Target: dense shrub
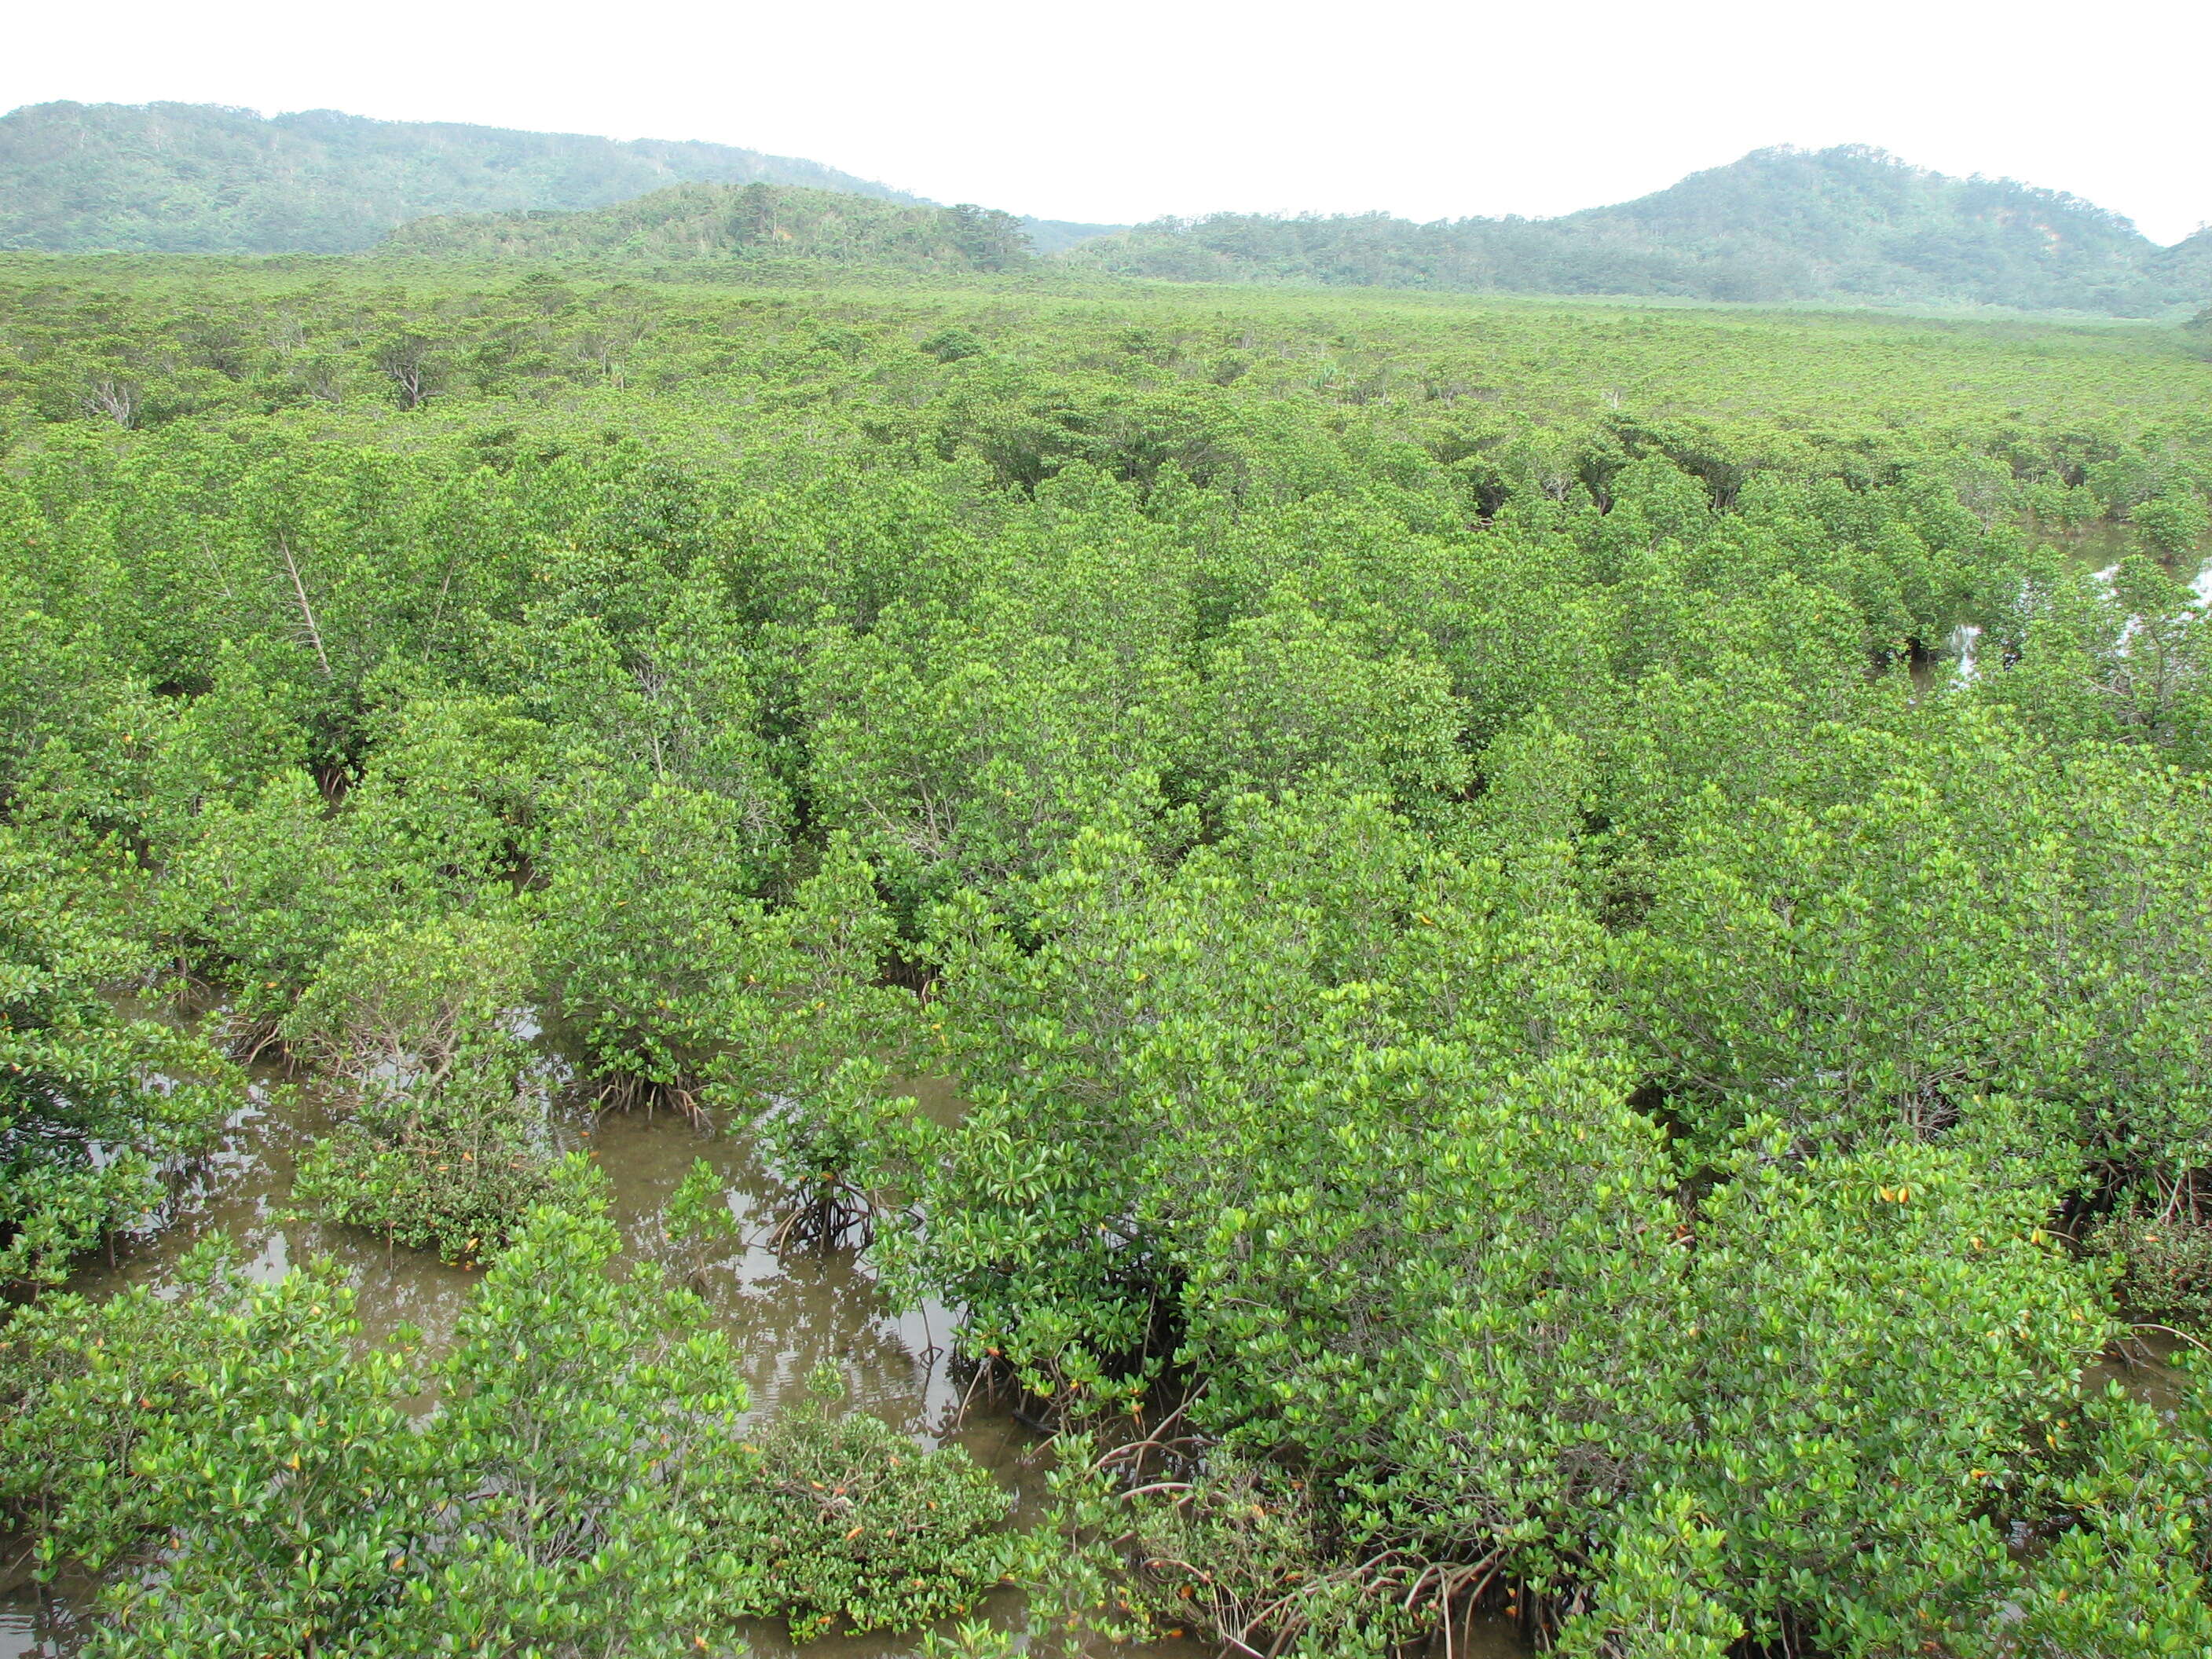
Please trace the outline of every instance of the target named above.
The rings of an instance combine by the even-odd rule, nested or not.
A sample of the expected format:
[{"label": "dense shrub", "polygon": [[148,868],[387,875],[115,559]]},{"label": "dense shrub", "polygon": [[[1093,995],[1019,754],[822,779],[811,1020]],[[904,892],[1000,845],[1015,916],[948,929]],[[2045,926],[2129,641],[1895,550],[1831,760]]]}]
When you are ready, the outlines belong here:
[{"label": "dense shrub", "polygon": [[[7,1325],[0,1489],[45,1551],[106,1571],[112,1651],[555,1652],[729,1645],[737,1618],[781,1613],[805,1630],[942,1619],[1012,1571],[1035,1590],[1036,1643],[1176,1627],[1277,1653],[1371,1653],[1504,1608],[1576,1655],[2157,1656],[2208,1648],[2203,1386],[2156,1410],[2090,1386],[2129,1319],[2191,1325],[2212,1292],[2192,1216],[2212,1172],[2212,689],[2195,562],[2212,461],[2202,362],[2160,331],[1667,310],[980,289],[811,292],[468,273],[82,269],[61,261],[0,273],[0,1146],[18,1291],[147,1212],[240,1086],[215,1054],[109,1000],[162,980],[336,1119],[299,1168],[303,1208],[488,1267],[451,1353],[356,1346],[343,1287],[323,1268],[263,1287],[204,1261],[174,1298],[34,1299]],[[976,1392],[1064,1430],[1054,1524],[1009,1544],[1001,1498],[974,1465],[827,1408],[753,1423],[701,1299],[636,1262],[558,1158],[565,1055],[573,1109],[678,1110],[696,1131],[745,1133],[783,1192],[756,1243],[865,1251],[892,1296],[954,1307]],[[660,1212],[666,1255],[702,1291],[730,1210],[703,1164]],[[951,1077],[959,1109],[924,1113],[896,1079]]]}]

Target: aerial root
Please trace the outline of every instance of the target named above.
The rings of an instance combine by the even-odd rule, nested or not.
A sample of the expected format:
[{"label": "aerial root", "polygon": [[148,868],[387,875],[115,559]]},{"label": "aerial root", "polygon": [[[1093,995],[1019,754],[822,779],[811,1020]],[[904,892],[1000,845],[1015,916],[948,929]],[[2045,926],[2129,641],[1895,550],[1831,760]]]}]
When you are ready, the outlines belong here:
[{"label": "aerial root", "polygon": [[665,1108],[681,1113],[696,1133],[703,1136],[712,1133],[714,1123],[695,1085],[689,1082],[664,1082],[633,1074],[619,1074],[604,1081],[593,1096],[596,1111],[632,1111],[642,1106],[650,1120],[657,1109]]}]

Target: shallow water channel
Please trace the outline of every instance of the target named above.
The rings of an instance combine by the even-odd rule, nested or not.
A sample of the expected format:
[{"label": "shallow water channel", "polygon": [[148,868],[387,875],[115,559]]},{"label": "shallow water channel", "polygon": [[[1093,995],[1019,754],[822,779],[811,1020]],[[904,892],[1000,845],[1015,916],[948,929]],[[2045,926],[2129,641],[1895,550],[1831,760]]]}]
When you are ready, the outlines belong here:
[{"label": "shallow water channel", "polygon": [[[721,1174],[742,1231],[705,1270],[700,1287],[742,1356],[752,1410],[766,1414],[803,1393],[808,1373],[827,1361],[845,1374],[848,1408],[871,1411],[927,1443],[958,1443],[1033,1507],[1043,1472],[1043,1441],[1001,1413],[972,1407],[956,1425],[963,1393],[949,1373],[951,1322],[941,1307],[896,1314],[854,1251],[804,1249],[779,1255],[760,1243],[775,1222],[778,1185],[759,1168],[742,1133],[702,1137],[679,1115],[594,1115],[573,1104],[556,1120],[560,1141],[591,1152],[611,1179],[614,1213],[631,1259],[653,1259],[665,1251],[659,1212],[695,1158],[703,1158]],[[277,1071],[259,1066],[216,1148],[196,1164],[167,1213],[118,1241],[112,1266],[100,1261],[80,1270],[68,1288],[98,1297],[138,1284],[167,1284],[191,1246],[220,1231],[241,1249],[251,1278],[270,1281],[307,1258],[337,1257],[350,1276],[365,1340],[381,1341],[403,1325],[416,1328],[432,1355],[448,1344],[461,1308],[481,1274],[349,1228],[306,1224],[285,1215],[297,1155],[334,1124],[327,1098],[312,1086],[282,1090]],[[74,1652],[85,1616],[81,1590],[45,1594],[21,1583],[0,1595],[0,1659]],[[876,1659],[911,1650],[908,1639],[830,1638],[807,1644],[809,1659]],[[905,1085],[929,1110],[955,1110],[947,1085],[927,1082]],[[795,1653],[780,1626],[763,1626],[749,1637],[759,1654]],[[557,1052],[547,1062],[559,1081],[572,1074]]]},{"label": "shallow water channel", "polygon": [[[962,1407],[964,1389],[951,1372],[953,1319],[939,1305],[896,1313],[856,1251],[802,1247],[780,1255],[763,1243],[779,1218],[780,1185],[760,1167],[742,1124],[702,1138],[680,1115],[594,1114],[573,1100],[556,1121],[561,1141],[592,1152],[611,1181],[614,1212],[629,1259],[654,1259],[665,1252],[659,1213],[695,1158],[703,1158],[721,1174],[741,1232],[705,1270],[699,1287],[742,1357],[752,1411],[765,1414],[803,1396],[809,1372],[827,1361],[845,1375],[845,1408],[871,1411],[927,1444],[959,1443],[1017,1495],[1016,1525],[1035,1519],[1049,1455],[1043,1438],[985,1402]],[[448,1344],[461,1307],[481,1275],[354,1229],[305,1223],[286,1215],[297,1155],[334,1122],[328,1098],[312,1086],[286,1089],[276,1067],[258,1067],[218,1146],[194,1166],[167,1212],[118,1241],[113,1264],[98,1260],[80,1270],[68,1288],[97,1297],[139,1284],[165,1285],[191,1246],[220,1231],[241,1249],[251,1277],[269,1281],[310,1258],[336,1257],[348,1268],[366,1341],[381,1341],[403,1325],[417,1328],[433,1355]],[[0,1591],[0,1659],[59,1659],[76,1652],[84,1634],[88,1586],[64,1584],[46,1591],[20,1577]],[[761,1622],[746,1632],[753,1653],[769,1659],[892,1659],[916,1650],[914,1635],[831,1636],[794,1646],[781,1624]],[[1482,1625],[1455,1650],[1468,1659],[1507,1659],[1527,1652],[1510,1624]],[[932,1115],[950,1116],[959,1109],[951,1085],[927,1079],[898,1085]],[[1190,1641],[1122,1650],[1117,1659],[1201,1659],[1212,1650]],[[573,1082],[574,1071],[553,1043],[545,1046],[556,1083]],[[991,1612],[1004,1621],[1018,1615],[1018,1598],[1010,1591],[994,1598]]]}]

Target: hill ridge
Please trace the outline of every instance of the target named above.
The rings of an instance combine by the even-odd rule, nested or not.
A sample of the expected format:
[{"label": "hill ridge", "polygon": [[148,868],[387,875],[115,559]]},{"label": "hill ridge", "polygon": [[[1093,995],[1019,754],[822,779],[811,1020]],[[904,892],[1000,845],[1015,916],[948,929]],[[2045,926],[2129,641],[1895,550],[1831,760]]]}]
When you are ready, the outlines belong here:
[{"label": "hill ridge", "polygon": [[60,102],[27,106],[0,117],[0,250],[219,253],[411,252],[499,257],[681,261],[776,252],[748,231],[731,193],[754,186],[789,192],[794,223],[767,238],[793,257],[944,270],[1003,269],[1037,252],[1109,275],[1185,282],[1644,296],[1760,302],[1970,304],[2146,318],[2212,304],[2212,228],[2161,249],[2121,216],[2072,194],[2002,178],[1946,176],[1868,144],[1765,147],[1642,196],[1548,218],[1469,217],[1419,222],[1384,214],[1211,215],[1122,228],[1022,218],[965,204],[954,208],[815,161],[701,141],[611,138],[447,122],[388,121],[320,108],[266,116],[232,106],[161,102],[131,106]]},{"label": "hill ridge", "polygon": [[[267,115],[236,106],[187,103],[88,104],[61,100],[23,106],[0,117],[0,249],[56,252],[351,253],[378,246],[398,227],[429,216],[465,213],[571,212],[607,207],[679,184],[754,182],[842,192],[904,205],[935,207],[920,196],[812,161],[696,140],[613,138],[440,121],[391,121],[320,108]],[[1024,219],[1040,247],[1063,247],[1083,235],[1121,228]]]},{"label": "hill ridge", "polygon": [[2147,317],[2212,296],[2212,235],[2161,250],[2121,216],[2073,195],[2006,179],[1957,178],[1904,161],[1871,145],[1845,145],[1819,150],[1771,146],[1633,199],[1548,218],[1473,217],[1419,222],[1382,214],[1287,216],[1227,214],[1155,222],[1084,246],[1072,258],[1116,274],[1188,281],[1243,281],[1547,293],[1613,293],[1730,301],[1963,301]]}]

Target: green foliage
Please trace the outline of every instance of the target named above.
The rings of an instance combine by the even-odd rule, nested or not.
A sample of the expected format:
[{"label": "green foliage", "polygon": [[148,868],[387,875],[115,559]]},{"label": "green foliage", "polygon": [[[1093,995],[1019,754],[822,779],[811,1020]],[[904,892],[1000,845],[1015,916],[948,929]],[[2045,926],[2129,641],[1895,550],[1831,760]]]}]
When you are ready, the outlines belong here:
[{"label": "green foliage", "polygon": [[1556,1650],[1566,1659],[1723,1659],[1743,1633],[1743,1625],[1725,1604],[1721,1531],[1700,1522],[1688,1493],[1662,1492],[1624,1523],[1610,1553],[1596,1595],[1597,1607],[1573,1614],[1564,1626]]},{"label": "green foliage", "polygon": [[2129,517],[2154,551],[2172,560],[2196,562],[2208,533],[2212,533],[2212,515],[2203,501],[2191,492],[2161,495],[2133,507]]},{"label": "green foliage", "polygon": [[696,1071],[712,1042],[732,981],[743,974],[751,939],[744,923],[757,915],[743,825],[718,795],[658,784],[641,800],[587,800],[565,816],[567,832],[550,848],[538,933],[544,981],[571,1018],[580,1021],[595,1061],[611,1075],[634,1077],[668,1092],[690,1110]]},{"label": "green foliage", "polygon": [[1007,1572],[1012,1540],[997,1528],[1011,1509],[1011,1498],[957,1447],[927,1453],[876,1417],[862,1413],[832,1415],[821,1401],[787,1410],[761,1441],[763,1512],[757,1521],[768,1599],[791,1620],[794,1638],[843,1627],[910,1629],[970,1609]]},{"label": "green foliage", "polygon": [[[1134,1501],[1125,1505],[1127,1534],[1118,1541],[1135,1566],[1115,1586],[1125,1605],[1158,1627],[1174,1629],[1194,1624],[1237,1641],[1258,1643],[1286,1628],[1316,1632],[1298,1650],[1381,1655],[1421,1630],[1421,1620],[1401,1605],[1373,1606],[1359,1574],[1348,1571],[1330,1544],[1330,1518],[1306,1481],[1267,1462],[1223,1452],[1211,1458],[1202,1477],[1176,1501]],[[1103,1516],[1115,1513],[1109,1499],[1097,1505]]]},{"label": "green foliage", "polygon": [[334,950],[282,1028],[294,1050],[317,1057],[332,1084],[350,1094],[349,1121],[301,1154],[294,1197],[322,1218],[381,1232],[387,1239],[465,1261],[495,1246],[530,1206],[550,1197],[554,1152],[547,1080],[537,1055],[517,1028],[517,1005],[527,993],[528,933],[511,922],[469,916],[351,935]]},{"label": "green foliage", "polygon": [[696,1158],[665,1206],[663,1232],[671,1243],[680,1244],[737,1236],[738,1220],[728,1206],[726,1185],[705,1158]]},{"label": "green foliage", "polygon": [[2114,1289],[2122,1306],[2134,1317],[2197,1333],[2212,1333],[2212,1231],[2189,1203],[2157,1206],[2139,1193],[2129,1194],[2119,1209],[2094,1221],[2083,1231],[2082,1249],[2093,1257],[2113,1258],[2120,1270]]},{"label": "green foliage", "polygon": [[477,210],[584,209],[624,199],[677,180],[763,180],[902,199],[898,193],[815,163],[710,143],[612,140],[440,123],[389,122],[319,110],[264,118],[224,106],[164,103],[137,106],[60,102],[24,106],[0,118],[0,173],[12,211],[0,222],[0,246],[58,249],[344,252],[370,246],[397,224],[424,216]]},{"label": "green foliage", "polygon": [[234,1352],[267,1360],[310,1338],[326,1352],[333,1330],[342,1336],[348,1293],[333,1270],[319,1267],[264,1291],[243,1279],[219,1242],[197,1249],[179,1269],[178,1294],[165,1299],[142,1286],[99,1304],[62,1295],[15,1312],[0,1338],[9,1410],[0,1435],[0,1488],[12,1516],[34,1520],[33,1540],[44,1571],[70,1557],[97,1568],[126,1553],[163,1522],[165,1494],[132,1474],[140,1448],[179,1434],[195,1412],[208,1376]]},{"label": "green foliage", "polygon": [[960,1453],[927,1453],[869,1417],[829,1419],[814,1408],[775,1425],[763,1447],[743,1444],[736,1357],[697,1301],[646,1266],[617,1278],[602,1182],[574,1162],[561,1175],[561,1202],[536,1207],[470,1301],[448,1355],[434,1368],[441,1408],[417,1431],[398,1405],[420,1383],[407,1346],[356,1352],[350,1294],[332,1271],[307,1270],[267,1286],[246,1282],[216,1248],[198,1254],[173,1301],[136,1290],[100,1305],[65,1296],[16,1316],[0,1339],[0,1384],[11,1407],[0,1433],[0,1498],[30,1530],[43,1565],[136,1559],[141,1569],[113,1581],[92,1651],[111,1656],[295,1649],[362,1656],[428,1653],[735,1652],[732,1621],[752,1614],[905,1627],[964,1605],[1003,1571],[1005,1496]]},{"label": "green foliage", "polygon": [[1031,258],[1020,221],[1006,213],[969,206],[939,209],[832,191],[693,183],[651,192],[611,206],[564,215],[538,211],[419,220],[398,229],[385,246],[395,254],[552,260],[640,260],[667,264],[733,257],[801,258],[837,264],[944,272],[996,271],[1026,264]]},{"label": "green foliage", "polygon": [[1191,718],[1184,771],[1195,794],[1276,793],[1326,781],[1349,793],[1385,793],[1416,813],[1431,795],[1456,792],[1465,782],[1468,766],[1457,744],[1462,720],[1444,672],[1432,662],[1378,656],[1354,627],[1329,624],[1291,595],[1284,595],[1261,616],[1237,623],[1213,647]]},{"label": "green foliage", "polygon": [[918,349],[935,357],[941,362],[950,362],[980,355],[987,349],[983,342],[965,328],[953,327],[940,330],[918,343]]},{"label": "green foliage", "polygon": [[2162,1656],[2202,1650],[2212,1638],[2212,1616],[2207,1611],[2209,1551],[2204,1495],[2212,1465],[2212,1425],[2200,1370],[2180,1410],[2166,1424],[2147,1406],[2110,1391],[2089,1404],[2078,1450],[2055,1494],[2072,1523],[2024,1573],[2018,1601],[2030,1650],[2052,1655],[2103,1650],[2128,1655]]},{"label": "green foliage", "polygon": [[[2205,1434],[2197,1383],[2164,1415],[2090,1389],[2121,1316],[2201,1319],[2212,1162],[2212,731],[2191,538],[2212,468],[2202,363],[2162,331],[1407,299],[1143,295],[1007,277],[874,292],[412,268],[213,271],[47,260],[0,271],[1,791],[11,1277],[44,1278],[142,1211],[239,1085],[220,1061],[106,1000],[174,963],[240,1052],[283,1058],[340,1121],[301,1162],[301,1205],[489,1267],[451,1354],[361,1351],[325,1269],[263,1288],[204,1262],[175,1300],[36,1301],[8,1326],[0,1486],[48,1553],[103,1564],[117,1651],[561,1652],[732,1643],[739,1618],[877,1626],[947,1617],[1010,1572],[1030,1586],[1037,1639],[1184,1628],[1267,1652],[1374,1653],[1507,1597],[1540,1638],[1586,1655],[2185,1653],[2203,1648]],[[826,1407],[740,1427],[734,1356],[659,1267],[618,1264],[600,1202],[557,1165],[544,1023],[579,1063],[578,1093],[742,1133],[779,1188],[754,1243],[857,1249],[896,1297],[953,1307],[978,1388],[1066,1431],[1048,1524],[1010,1543],[1002,1498],[973,1465]],[[719,1154],[680,1182],[649,1254],[701,1284],[735,1228]],[[1991,194],[2082,234],[2069,283],[2104,257],[2075,207]],[[1710,179],[1659,216],[1685,235],[1729,191]],[[997,1651],[978,1626],[934,1650]]]},{"label": "green foliage", "polygon": [[[653,1641],[671,1653],[695,1644],[694,1632],[727,1645],[726,1620],[755,1583],[754,1557],[717,1532],[714,1518],[753,1472],[752,1458],[735,1443],[746,1398],[726,1337],[707,1325],[702,1306],[645,1265],[620,1279],[606,1271],[618,1241],[605,1213],[604,1183],[572,1162],[563,1172],[568,1204],[533,1209],[514,1245],[495,1262],[464,1316],[440,1375],[445,1388],[432,1441],[461,1477],[449,1486],[462,1522],[454,1547],[424,1564],[427,1591],[414,1613],[423,1635],[447,1630],[491,1651],[584,1650],[614,1639]],[[450,1623],[437,1601],[471,1610]]]},{"label": "green foliage", "polygon": [[129,933],[101,913],[105,884],[129,877],[106,857],[58,855],[0,824],[0,1284],[58,1283],[72,1257],[154,1209],[166,1194],[161,1178],[172,1162],[199,1149],[219,1126],[235,1075],[218,1054],[172,1026],[118,1016],[101,998],[102,988],[148,965]]},{"label": "green foliage", "polygon": [[403,1559],[426,1527],[404,1486],[422,1467],[421,1448],[392,1401],[409,1386],[402,1355],[382,1352],[357,1361],[351,1350],[350,1293],[333,1270],[307,1270],[266,1288],[245,1281],[219,1246],[206,1247],[186,1266],[179,1297],[166,1302],[139,1288],[100,1305],[67,1296],[19,1314],[6,1328],[6,1386],[14,1407],[4,1455],[6,1494],[49,1571],[70,1556],[94,1565],[137,1554],[163,1534],[174,1541],[157,1577],[117,1583],[117,1625],[100,1638],[104,1651],[151,1654],[230,1641],[306,1640],[355,1625],[392,1600]]},{"label": "green foliage", "polygon": [[[2049,1194],[1980,1148],[1890,1146],[1793,1168],[1766,1159],[1716,1194],[1688,1272],[1697,1330],[1711,1357],[1699,1380],[1700,1441],[1677,1481],[1722,1530],[1726,1601],[1764,1640],[1790,1614],[1845,1651],[1877,1651],[1925,1622],[1984,1618],[1964,1577],[1978,1559],[2002,1553],[1989,1511],[2009,1491],[2032,1486],[2042,1459],[2077,1407],[2079,1371],[2111,1335],[2094,1276],[2075,1265],[2038,1222],[2048,1213]],[[1941,1395],[1924,1392],[1917,1378],[1945,1376]]]}]

